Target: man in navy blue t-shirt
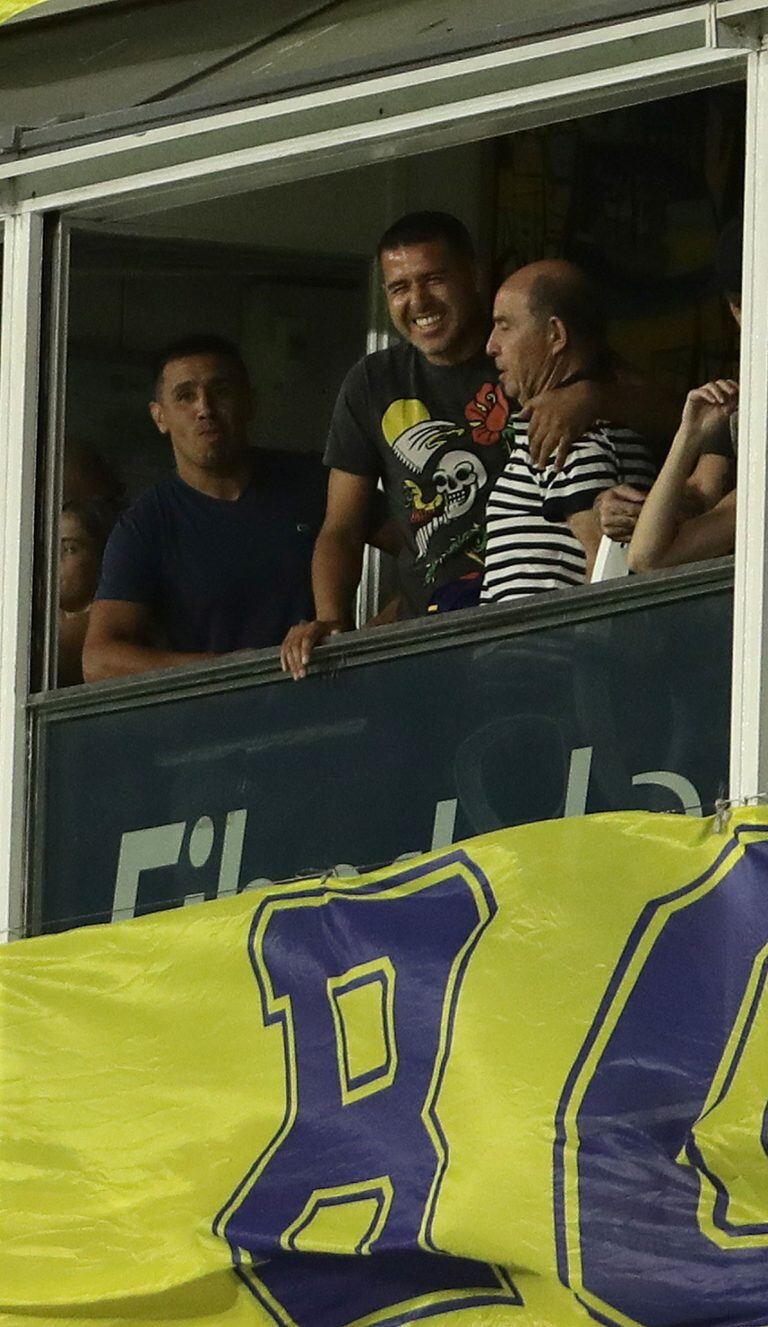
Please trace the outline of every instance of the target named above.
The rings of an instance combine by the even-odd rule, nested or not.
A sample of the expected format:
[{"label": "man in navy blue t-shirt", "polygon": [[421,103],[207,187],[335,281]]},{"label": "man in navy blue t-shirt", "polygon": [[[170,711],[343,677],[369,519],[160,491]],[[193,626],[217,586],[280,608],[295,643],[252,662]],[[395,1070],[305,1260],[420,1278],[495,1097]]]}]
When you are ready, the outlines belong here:
[{"label": "man in navy blue t-shirt", "polygon": [[253,404],[247,371],[237,348],[221,338],[203,335],[175,343],[159,357],[151,413],[158,431],[170,439],[177,471],[143,494],[117,523],[107,544],[99,588],[91,612],[83,657],[84,677],[90,681],[201,661],[237,650],[278,644],[292,625],[313,615],[310,569],[313,544],[324,513],[324,487],[321,471],[310,458],[253,451],[246,437]]}]

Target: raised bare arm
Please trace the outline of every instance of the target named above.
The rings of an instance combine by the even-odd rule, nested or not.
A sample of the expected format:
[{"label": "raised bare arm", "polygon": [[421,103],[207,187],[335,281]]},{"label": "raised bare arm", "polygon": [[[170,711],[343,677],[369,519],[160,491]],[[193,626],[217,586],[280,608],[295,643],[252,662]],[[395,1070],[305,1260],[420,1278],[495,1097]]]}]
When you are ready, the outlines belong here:
[{"label": "raised bare arm", "polygon": [[705,441],[738,406],[738,385],[731,380],[717,380],[694,390],[688,395],[681,422],[668,456],[642,508],[628,551],[628,562],[633,571],[643,571],[721,555],[732,551],[735,534],[735,489],[728,493],[711,510],[687,519],[681,519],[681,508],[690,477],[695,468]]}]

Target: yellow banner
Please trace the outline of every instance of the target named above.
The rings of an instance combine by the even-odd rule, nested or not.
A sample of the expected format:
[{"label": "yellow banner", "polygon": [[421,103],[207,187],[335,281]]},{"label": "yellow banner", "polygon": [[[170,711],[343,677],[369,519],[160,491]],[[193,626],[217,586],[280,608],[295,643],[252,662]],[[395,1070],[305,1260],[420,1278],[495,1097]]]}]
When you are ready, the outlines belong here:
[{"label": "yellow banner", "polygon": [[14,944],[0,954],[0,1325],[31,1327],[183,1323],[187,1327],[368,1327],[428,1321],[436,1327],[576,1327],[596,1320],[619,1327],[759,1326],[768,1322],[768,1025],[764,995],[768,954],[768,815],[755,810],[734,814],[724,832],[710,821],[636,813],[595,816],[505,830],[356,879],[305,881],[137,920]]},{"label": "yellow banner", "polygon": [[0,24],[35,5],[43,2],[43,0],[0,0]]}]

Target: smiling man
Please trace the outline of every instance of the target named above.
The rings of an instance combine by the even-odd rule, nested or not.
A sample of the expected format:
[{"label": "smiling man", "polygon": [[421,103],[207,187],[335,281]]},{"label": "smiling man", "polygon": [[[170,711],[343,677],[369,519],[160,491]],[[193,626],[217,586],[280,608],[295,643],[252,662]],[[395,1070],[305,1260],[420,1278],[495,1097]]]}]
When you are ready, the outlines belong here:
[{"label": "smiling man", "polygon": [[438,212],[420,212],[404,216],[383,234],[377,250],[390,318],[401,341],[358,362],[347,376],[336,403],[325,455],[330,474],[326,518],[316,546],[312,577],[318,618],[292,630],[283,645],[283,666],[297,678],[304,676],[313,647],[329,635],[353,626],[353,600],[360,575],[366,516],[378,482],[382,483],[390,515],[399,528],[403,546],[400,556],[401,616],[416,616],[439,604],[446,586],[478,590],[483,554],[483,514],[485,497],[505,458],[500,434],[509,410],[495,388],[495,371],[484,350],[488,319],[472,242],[464,226],[454,216]]},{"label": "smiling man", "polygon": [[[316,617],[291,628],[283,644],[283,668],[297,678],[303,678],[315,645],[354,626],[354,595],[361,574],[363,543],[377,484],[381,483],[391,522],[398,527],[402,545],[398,560],[402,591],[399,616],[406,617],[478,603],[485,545],[485,502],[509,452],[504,437],[512,410],[484,346],[490,318],[470,236],[461,222],[446,212],[409,212],[386,230],[378,244],[378,260],[391,321],[401,340],[360,360],[346,377],[337,400],[324,458],[330,472],[325,521],[314,549],[312,576]],[[647,384],[580,381],[556,391],[546,390],[528,400],[530,446],[561,453],[598,418],[615,417],[614,402],[621,396],[622,418],[641,419],[660,412]]]},{"label": "smiling man", "polygon": [[84,677],[91,681],[206,660],[237,650],[279,644],[290,625],[312,614],[310,574],[312,546],[322,518],[324,485],[310,463],[299,457],[254,451],[247,440],[253,400],[247,371],[237,347],[219,337],[203,335],[176,342],[161,353],[154,367],[154,397],[149,407],[158,432],[171,442],[176,472],[143,494],[117,523],[107,544],[99,588],[91,611],[83,658]]},{"label": "smiling man", "polygon": [[[330,635],[352,628],[354,596],[360,577],[366,523],[377,483],[381,482],[391,519],[400,528],[401,617],[477,603],[484,560],[486,499],[509,453],[502,434],[509,427],[510,405],[484,346],[490,321],[471,238],[460,220],[441,211],[407,214],[384,232],[377,249],[389,315],[401,341],[358,361],[344,380],[335,408],[325,454],[330,473],[326,517],[315,548],[312,576],[317,618],[293,627],[282,644],[282,667],[297,679],[304,677],[314,647]],[[629,418],[644,417],[656,398],[645,386],[583,380],[557,391],[545,390],[528,401],[530,446],[543,445],[547,455],[577,438],[597,419],[613,415],[617,393]]]}]

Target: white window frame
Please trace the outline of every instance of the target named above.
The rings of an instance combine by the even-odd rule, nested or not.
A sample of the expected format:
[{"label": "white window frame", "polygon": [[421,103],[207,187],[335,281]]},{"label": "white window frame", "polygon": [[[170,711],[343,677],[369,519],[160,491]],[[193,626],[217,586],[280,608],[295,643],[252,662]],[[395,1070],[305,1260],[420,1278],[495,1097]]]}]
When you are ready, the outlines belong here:
[{"label": "white window frame", "polygon": [[[218,112],[33,153],[16,162],[0,163],[0,189],[12,182],[14,201],[23,210],[46,210],[95,205],[114,199],[146,209],[149,192],[159,208],[236,191],[389,159],[401,151],[415,152],[482,139],[528,127],[707,86],[743,73],[745,53],[752,41],[747,26],[741,27],[742,10],[762,9],[751,0],[708,0],[655,15],[507,47],[499,50]],[[586,54],[596,66],[590,72],[579,72]],[[717,21],[725,13],[738,27]]]},{"label": "white window frame", "polygon": [[734,596],[734,630],[732,676],[730,799],[740,802],[760,800],[768,791],[768,286],[768,50],[753,53],[748,60],[744,229],[743,319],[741,348],[737,520]]},{"label": "white window frame", "polygon": [[43,252],[43,216],[28,213],[4,217],[3,285],[0,318],[0,454],[4,476],[0,493],[0,547],[2,551],[2,585],[0,589],[0,787],[4,791],[0,801],[0,943],[23,934],[25,894],[25,830],[28,769],[26,704],[28,699],[32,608],[39,353],[41,322],[41,287]]}]

